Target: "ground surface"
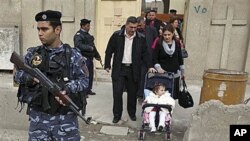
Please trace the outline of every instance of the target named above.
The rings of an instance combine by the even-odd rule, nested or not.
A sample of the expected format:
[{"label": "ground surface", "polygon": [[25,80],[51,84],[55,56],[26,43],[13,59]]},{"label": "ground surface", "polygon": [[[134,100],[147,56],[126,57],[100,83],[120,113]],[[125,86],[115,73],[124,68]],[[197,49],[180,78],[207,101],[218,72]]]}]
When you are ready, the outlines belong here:
[{"label": "ground surface", "polygon": [[[141,105],[138,103],[136,116],[138,117],[136,122],[131,121],[128,117],[126,106],[126,99],[127,95],[124,92],[123,115],[122,117],[123,121],[121,124],[112,125],[112,120],[113,116],[112,111],[112,86],[111,82],[99,82],[94,81],[93,89],[98,95],[88,97],[87,115],[91,115],[98,124],[93,124],[87,125],[79,120],[80,131],[82,136],[84,136],[84,141],[137,141],[138,135],[138,130],[141,125],[142,121],[141,114]],[[27,141],[28,118],[25,114],[25,110],[20,113],[18,111],[16,108],[17,100],[16,96],[17,88],[13,87],[12,72],[6,72],[4,73],[0,73],[0,137],[0,141]],[[173,111],[172,124],[172,129],[173,141],[182,141],[185,132],[189,125],[192,115],[196,110],[199,105],[200,96],[200,92],[202,84],[202,80],[187,80],[188,89],[193,97],[194,101],[194,107],[186,109],[179,106],[176,100],[176,106]],[[99,132],[103,126],[129,127],[129,131],[127,135],[121,136],[113,135],[109,135]],[[146,138],[147,141],[163,141],[164,134],[155,134],[147,133]],[[246,94],[246,98],[250,97],[250,85],[247,85]]]}]

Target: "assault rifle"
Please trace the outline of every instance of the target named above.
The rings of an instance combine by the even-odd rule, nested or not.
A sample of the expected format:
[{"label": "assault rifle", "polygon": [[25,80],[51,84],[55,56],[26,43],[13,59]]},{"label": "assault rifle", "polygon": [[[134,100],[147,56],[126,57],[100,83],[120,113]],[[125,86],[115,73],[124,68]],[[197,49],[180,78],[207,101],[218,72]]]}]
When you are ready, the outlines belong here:
[{"label": "assault rifle", "polygon": [[101,63],[102,68],[104,68],[104,63],[103,65],[102,60],[100,60],[100,65]]},{"label": "assault rifle", "polygon": [[91,119],[91,117],[88,117],[87,119],[81,115],[78,111],[79,110],[80,110],[78,106],[67,96],[69,95],[61,94],[60,92],[62,89],[55,83],[54,83],[42,73],[39,69],[30,67],[30,66],[25,63],[24,62],[21,56],[19,55],[14,51],[11,56],[10,61],[11,62],[17,66],[18,68],[23,70],[27,73],[36,78],[40,81],[41,85],[45,87],[51,93],[55,96],[59,97],[60,100],[67,106],[76,114],[87,124],[89,124]]}]

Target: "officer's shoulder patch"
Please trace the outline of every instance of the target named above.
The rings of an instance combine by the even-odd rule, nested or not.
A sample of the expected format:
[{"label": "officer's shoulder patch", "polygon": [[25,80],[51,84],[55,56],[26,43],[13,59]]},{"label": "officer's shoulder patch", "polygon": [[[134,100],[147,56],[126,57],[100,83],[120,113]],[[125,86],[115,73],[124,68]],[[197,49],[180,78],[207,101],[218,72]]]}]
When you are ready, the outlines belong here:
[{"label": "officer's shoulder patch", "polygon": [[76,35],[80,35],[79,31],[78,33],[77,31]]},{"label": "officer's shoulder patch", "polygon": [[32,56],[32,65],[37,66],[41,64],[42,62],[42,56],[40,54],[36,53]]}]

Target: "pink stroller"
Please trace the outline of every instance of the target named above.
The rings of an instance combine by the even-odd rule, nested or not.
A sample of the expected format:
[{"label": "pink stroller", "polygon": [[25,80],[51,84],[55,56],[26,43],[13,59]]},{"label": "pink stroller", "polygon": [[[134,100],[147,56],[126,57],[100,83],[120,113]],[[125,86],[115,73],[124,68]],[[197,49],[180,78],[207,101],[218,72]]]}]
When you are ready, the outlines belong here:
[{"label": "pink stroller", "polygon": [[[165,128],[161,131],[164,132],[165,132],[164,141],[170,141],[172,140],[171,127],[171,120],[172,116],[171,113],[172,109],[170,105],[149,104],[148,104],[144,104],[142,107],[142,115],[143,119],[142,124],[139,131],[138,132],[138,140],[145,140],[146,138],[146,132],[149,131],[150,131],[149,124],[149,114],[145,112],[145,108],[149,107],[153,107],[156,109],[157,109],[155,121],[155,125],[158,126],[159,122],[159,112],[161,108],[165,108],[168,109],[169,112],[165,119]],[[147,73],[145,77],[144,92],[144,100],[148,95],[148,93],[152,90],[153,86],[157,83],[161,83],[165,85],[166,89],[167,90],[171,93],[171,97],[172,96],[174,88],[174,74],[172,73],[166,73],[162,74],[156,73]]]}]

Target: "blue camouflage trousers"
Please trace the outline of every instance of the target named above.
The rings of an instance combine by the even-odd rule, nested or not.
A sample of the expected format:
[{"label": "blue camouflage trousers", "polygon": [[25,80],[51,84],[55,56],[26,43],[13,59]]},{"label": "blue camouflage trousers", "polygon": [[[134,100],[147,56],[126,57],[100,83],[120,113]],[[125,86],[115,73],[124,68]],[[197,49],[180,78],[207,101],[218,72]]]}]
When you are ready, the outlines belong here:
[{"label": "blue camouflage trousers", "polygon": [[29,141],[80,141],[80,136],[77,117],[76,115],[72,113],[68,113],[67,115],[52,115],[41,112],[35,111],[36,110],[31,110],[29,116],[30,123],[29,130]]}]

